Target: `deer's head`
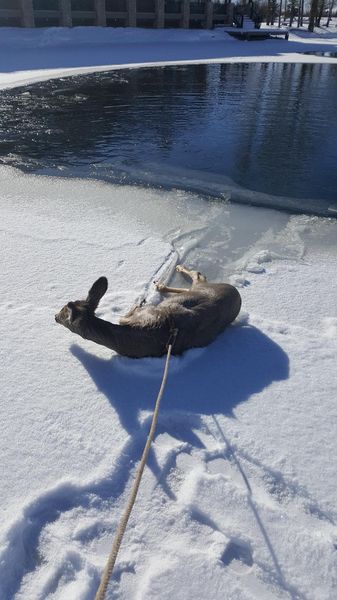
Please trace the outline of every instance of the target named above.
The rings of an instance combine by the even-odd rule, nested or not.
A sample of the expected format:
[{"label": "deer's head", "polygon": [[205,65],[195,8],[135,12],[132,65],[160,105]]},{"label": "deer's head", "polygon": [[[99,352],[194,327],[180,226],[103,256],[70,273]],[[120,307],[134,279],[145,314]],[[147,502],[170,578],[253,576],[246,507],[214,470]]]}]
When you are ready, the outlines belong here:
[{"label": "deer's head", "polygon": [[94,315],[95,310],[96,310],[101,299],[106,292],[108,287],[108,282],[106,277],[100,277],[93,285],[89,291],[86,300],[79,300],[68,302],[55,316],[55,321],[60,324],[72,330],[73,323],[78,319],[85,319]]}]

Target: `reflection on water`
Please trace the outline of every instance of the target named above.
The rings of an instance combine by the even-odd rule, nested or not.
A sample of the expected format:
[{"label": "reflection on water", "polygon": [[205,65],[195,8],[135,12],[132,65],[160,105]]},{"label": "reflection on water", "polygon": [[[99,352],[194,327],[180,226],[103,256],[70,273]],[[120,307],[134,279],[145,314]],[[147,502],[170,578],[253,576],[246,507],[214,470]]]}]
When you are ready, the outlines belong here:
[{"label": "reflection on water", "polygon": [[311,55],[313,55],[317,56],[333,58],[337,58],[337,52],[333,52],[325,51],[326,52],[320,51],[307,51],[302,54]]},{"label": "reflection on water", "polygon": [[0,95],[1,128],[0,133],[0,157],[3,162],[40,171],[64,170],[68,174],[86,174],[120,179],[134,169],[138,176],[156,166],[157,176],[167,183],[175,169],[180,169],[187,177],[198,172],[198,179],[206,178],[220,181],[224,177],[245,189],[274,195],[297,198],[301,207],[310,211],[310,198],[320,199],[325,207],[329,204],[337,207],[337,66],[324,64],[274,64],[270,63],[176,66],[128,70],[67,78],[4,91]]}]

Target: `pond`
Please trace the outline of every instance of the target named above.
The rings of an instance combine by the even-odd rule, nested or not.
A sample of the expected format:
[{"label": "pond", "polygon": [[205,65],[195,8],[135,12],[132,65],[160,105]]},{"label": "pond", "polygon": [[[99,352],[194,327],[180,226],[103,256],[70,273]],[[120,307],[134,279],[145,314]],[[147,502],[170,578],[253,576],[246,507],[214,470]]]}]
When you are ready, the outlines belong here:
[{"label": "pond", "polygon": [[131,69],[59,79],[0,92],[1,127],[0,132],[0,162],[40,173],[108,179],[114,182],[129,182],[168,187],[179,187],[256,205],[271,206],[293,211],[337,216],[337,65],[319,64],[288,64],[271,63],[174,66]]}]

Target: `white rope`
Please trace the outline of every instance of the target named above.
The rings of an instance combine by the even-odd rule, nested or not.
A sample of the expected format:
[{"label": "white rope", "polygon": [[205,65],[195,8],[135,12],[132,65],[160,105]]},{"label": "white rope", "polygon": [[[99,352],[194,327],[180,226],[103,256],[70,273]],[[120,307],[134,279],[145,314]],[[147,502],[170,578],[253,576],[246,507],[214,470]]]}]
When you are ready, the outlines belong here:
[{"label": "white rope", "polygon": [[116,560],[127,525],[130,515],[134,505],[147,459],[156,428],[159,412],[160,404],[164,391],[168,373],[168,367],[173,345],[177,334],[177,330],[173,330],[168,346],[166,360],[161,385],[158,394],[152,419],[151,427],[149,432],[140,463],[137,470],[133,486],[131,491],[130,496],[118,527],[109,557],[102,575],[101,581],[94,600],[104,600],[107,589],[115,564]]}]

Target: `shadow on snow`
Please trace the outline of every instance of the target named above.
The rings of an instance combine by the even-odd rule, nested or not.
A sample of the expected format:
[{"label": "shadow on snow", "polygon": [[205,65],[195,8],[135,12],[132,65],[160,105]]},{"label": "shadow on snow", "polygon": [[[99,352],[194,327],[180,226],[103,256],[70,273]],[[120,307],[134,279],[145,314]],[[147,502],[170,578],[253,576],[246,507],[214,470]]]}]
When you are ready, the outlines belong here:
[{"label": "shadow on snow", "polygon": [[[231,326],[207,348],[190,350],[181,357],[172,357],[166,389],[162,403],[161,414],[178,411],[200,415],[224,414],[232,417],[235,406],[277,381],[287,379],[289,374],[289,358],[282,348],[257,328],[250,326]],[[72,345],[71,353],[80,361],[95,383],[98,390],[104,394],[118,414],[122,426],[131,435],[139,427],[138,416],[139,410],[153,410],[161,379],[165,359],[130,359],[114,355],[111,359],[103,359],[87,352],[77,345]]]},{"label": "shadow on snow", "polygon": [[[117,463],[111,473],[89,482],[61,482],[55,488],[47,490],[25,507],[21,517],[14,522],[8,532],[7,543],[0,557],[2,576],[0,583],[1,597],[10,600],[20,588],[23,577],[34,570],[39,562],[38,551],[41,532],[46,526],[59,518],[60,514],[76,508],[88,509],[95,494],[97,504],[121,496],[129,480],[130,470],[141,453],[150,418],[138,420],[140,410],[152,411],[162,376],[164,359],[129,359],[114,355],[111,359],[103,359],[87,352],[77,345],[73,345],[70,350],[91,376],[99,391],[103,393],[118,414],[121,424],[129,434],[129,438]],[[223,414],[234,416],[233,411],[237,405],[275,382],[287,379],[289,372],[289,360],[283,349],[254,326],[231,326],[207,348],[191,350],[182,357],[173,357],[157,430],[157,434],[163,431],[195,447],[204,448],[202,441],[196,433],[201,426],[201,416]],[[160,467],[156,460],[155,454],[152,450],[147,463],[165,492],[173,501],[175,497],[166,480],[168,474],[175,461],[174,453],[168,457],[167,464]],[[268,537],[267,542],[280,581],[284,579]],[[92,569],[93,587],[97,585],[98,571]],[[53,585],[58,586],[58,575]]]}]

